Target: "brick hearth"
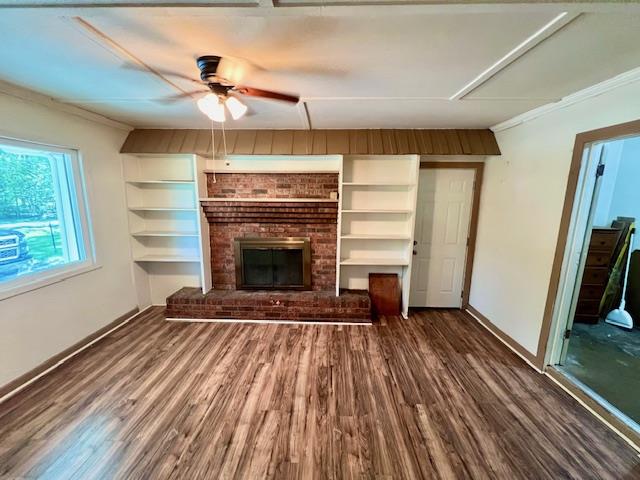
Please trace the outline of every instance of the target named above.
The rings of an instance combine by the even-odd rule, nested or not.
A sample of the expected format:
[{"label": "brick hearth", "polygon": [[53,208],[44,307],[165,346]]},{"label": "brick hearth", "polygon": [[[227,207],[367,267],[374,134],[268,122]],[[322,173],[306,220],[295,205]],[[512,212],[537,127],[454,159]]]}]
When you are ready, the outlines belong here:
[{"label": "brick hearth", "polygon": [[204,295],[199,288],[189,288],[185,287],[167,298],[167,309],[166,316],[170,318],[227,319],[277,320],[337,321],[370,322],[370,300],[367,291],[345,291],[337,298],[334,292],[290,291],[264,291],[212,290]]}]

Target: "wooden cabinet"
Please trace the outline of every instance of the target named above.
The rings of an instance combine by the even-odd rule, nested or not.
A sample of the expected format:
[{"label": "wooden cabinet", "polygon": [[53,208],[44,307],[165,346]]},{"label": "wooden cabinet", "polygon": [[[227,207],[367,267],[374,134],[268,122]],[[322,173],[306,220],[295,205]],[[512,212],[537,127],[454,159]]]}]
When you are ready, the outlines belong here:
[{"label": "wooden cabinet", "polygon": [[400,315],[401,311],[401,293],[400,280],[398,275],[394,273],[369,273],[369,293],[372,304],[373,315],[376,320],[380,316]]},{"label": "wooden cabinet", "polygon": [[623,230],[618,228],[593,228],[577,303],[574,321],[581,323],[597,323],[599,319],[600,304],[606,288],[612,266],[615,261],[615,252]]}]

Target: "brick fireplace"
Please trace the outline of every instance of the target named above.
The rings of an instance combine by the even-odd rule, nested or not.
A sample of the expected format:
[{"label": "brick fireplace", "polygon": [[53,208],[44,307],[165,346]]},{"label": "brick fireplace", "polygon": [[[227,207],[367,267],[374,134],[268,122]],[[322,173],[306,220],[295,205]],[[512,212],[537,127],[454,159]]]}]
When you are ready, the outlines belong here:
[{"label": "brick fireplace", "polygon": [[[208,198],[200,202],[210,227],[211,265],[213,289],[206,295],[198,294],[197,289],[183,289],[167,299],[168,316],[203,318],[240,318],[309,320],[342,320],[361,321],[370,319],[370,304],[367,292],[345,292],[336,298],[335,292],[336,272],[338,203],[331,193],[338,191],[338,173],[219,173],[215,176],[208,174]],[[309,239],[310,252],[310,291],[249,291],[239,288],[236,254],[238,241],[244,239],[277,239],[292,237]]]}]

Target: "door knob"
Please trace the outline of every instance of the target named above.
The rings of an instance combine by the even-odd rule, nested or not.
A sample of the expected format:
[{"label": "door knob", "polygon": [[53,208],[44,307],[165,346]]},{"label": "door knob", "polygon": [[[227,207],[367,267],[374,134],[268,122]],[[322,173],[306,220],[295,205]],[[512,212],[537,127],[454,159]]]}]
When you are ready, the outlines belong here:
[{"label": "door knob", "polygon": [[415,250],[414,249],[412,253],[414,254],[412,255],[417,255],[417,251]]}]

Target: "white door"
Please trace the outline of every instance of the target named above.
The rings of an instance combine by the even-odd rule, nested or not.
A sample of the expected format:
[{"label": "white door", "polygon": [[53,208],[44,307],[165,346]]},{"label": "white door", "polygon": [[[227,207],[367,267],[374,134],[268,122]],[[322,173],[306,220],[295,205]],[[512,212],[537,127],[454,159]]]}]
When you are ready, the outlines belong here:
[{"label": "white door", "polygon": [[410,297],[410,306],[419,307],[444,307],[459,308],[462,304],[462,291],[474,186],[475,169],[457,169],[437,168],[437,169],[420,169],[415,231],[415,238]]}]

